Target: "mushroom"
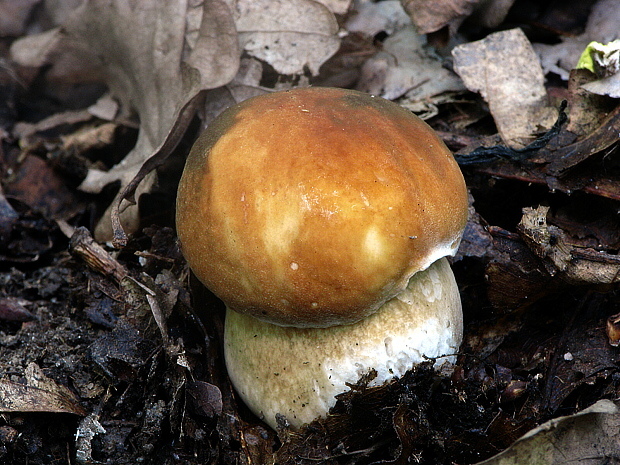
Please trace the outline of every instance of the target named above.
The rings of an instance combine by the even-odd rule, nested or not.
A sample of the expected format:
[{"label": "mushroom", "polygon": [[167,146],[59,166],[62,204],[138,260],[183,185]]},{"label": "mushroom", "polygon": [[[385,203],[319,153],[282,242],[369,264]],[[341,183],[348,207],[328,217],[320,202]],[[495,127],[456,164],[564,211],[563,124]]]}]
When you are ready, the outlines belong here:
[{"label": "mushroom", "polygon": [[436,368],[453,363],[462,339],[462,310],[457,286],[446,257],[457,251],[467,217],[467,192],[463,177],[450,151],[427,124],[397,104],[358,91],[331,88],[300,88],[253,97],[223,112],[199,137],[188,157],[179,186],[177,200],[177,230],[184,255],[197,278],[227,305],[223,353],[233,386],[251,410],[273,428],[286,423],[293,429],[327,414],[339,395],[366,373],[377,373],[369,385],[379,385],[401,375],[423,360],[434,359]]}]

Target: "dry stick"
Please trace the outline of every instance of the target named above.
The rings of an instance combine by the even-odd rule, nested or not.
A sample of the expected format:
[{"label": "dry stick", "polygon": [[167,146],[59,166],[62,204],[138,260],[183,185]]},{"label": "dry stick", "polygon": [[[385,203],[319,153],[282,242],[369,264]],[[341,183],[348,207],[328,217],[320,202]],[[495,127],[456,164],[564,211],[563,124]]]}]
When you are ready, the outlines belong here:
[{"label": "dry stick", "polygon": [[139,184],[146,176],[149,173],[164,163],[177,146],[184,135],[192,120],[199,106],[204,99],[204,92],[200,91],[197,95],[190,100],[181,110],[171,130],[164,141],[151,157],[145,161],[136,175],[118,194],[112,203],[111,214],[111,219],[113,230],[113,245],[118,248],[122,248],[126,246],[128,239],[120,220],[120,208],[123,200],[127,200],[130,205],[136,205],[135,192]]},{"label": "dry stick", "polygon": [[102,246],[95,242],[87,228],[79,227],[74,229],[70,236],[70,241],[69,248],[71,252],[84,260],[88,267],[100,273],[105,276],[110,276],[119,284],[129,273],[127,269],[110,255]]}]

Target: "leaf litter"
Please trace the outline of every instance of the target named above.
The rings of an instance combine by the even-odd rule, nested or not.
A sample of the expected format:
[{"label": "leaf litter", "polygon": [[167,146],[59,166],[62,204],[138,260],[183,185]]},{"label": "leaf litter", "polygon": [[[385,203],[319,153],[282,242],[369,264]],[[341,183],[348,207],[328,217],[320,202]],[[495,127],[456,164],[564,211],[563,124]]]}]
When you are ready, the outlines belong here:
[{"label": "leaf litter", "polygon": [[[617,103],[608,92],[592,93],[589,83],[601,81],[595,70],[577,69],[577,59],[563,55],[560,70],[549,51],[578,40],[612,41],[602,32],[613,30],[614,1],[595,1],[591,11],[575,8],[568,14],[552,2],[532,11],[523,1],[492,1],[481,7],[467,1],[423,2],[367,1],[313,2],[123,2],[74,2],[71,7],[25,1],[4,31],[7,68],[0,73],[0,88],[10,105],[2,107],[0,225],[0,403],[5,410],[0,423],[0,460],[45,463],[48,457],[80,463],[411,463],[511,463],[533,459],[552,464],[559,450],[572,459],[617,458],[618,336],[620,247]],[[171,230],[175,187],[185,155],[196,133],[224,108],[258,93],[331,82],[383,95],[425,116],[460,159],[470,192],[470,218],[461,249],[453,262],[465,309],[466,337],[453,375],[441,376],[424,364],[384,387],[368,388],[366,377],[340,397],[330,416],[299,431],[270,431],[239,402],[227,378],[221,352],[223,308],[189,273]],[[121,251],[104,243],[125,229]],[[117,208],[117,224],[111,222],[110,204]]]}]

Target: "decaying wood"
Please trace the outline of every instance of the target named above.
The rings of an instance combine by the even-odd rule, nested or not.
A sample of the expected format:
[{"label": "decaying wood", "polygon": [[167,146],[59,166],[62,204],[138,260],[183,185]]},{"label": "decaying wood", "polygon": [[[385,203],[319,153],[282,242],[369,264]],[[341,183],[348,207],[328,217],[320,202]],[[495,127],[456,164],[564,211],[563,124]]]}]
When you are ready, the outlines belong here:
[{"label": "decaying wood", "polygon": [[87,228],[81,227],[77,227],[71,236],[70,247],[70,251],[84,260],[88,267],[106,276],[112,277],[116,282],[120,283],[128,274],[128,270],[108,253],[102,246],[95,242]]}]

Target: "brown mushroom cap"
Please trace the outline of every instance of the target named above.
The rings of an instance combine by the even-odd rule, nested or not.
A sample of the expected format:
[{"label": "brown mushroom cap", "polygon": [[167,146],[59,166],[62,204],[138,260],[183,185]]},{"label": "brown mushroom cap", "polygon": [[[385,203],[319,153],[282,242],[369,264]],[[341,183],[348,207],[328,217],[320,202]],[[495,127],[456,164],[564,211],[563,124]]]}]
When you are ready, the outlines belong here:
[{"label": "brown mushroom cap", "polygon": [[356,91],[328,88],[303,88],[254,97],[223,112],[198,139],[188,158],[177,196],[177,229],[184,254],[197,277],[232,309],[281,326],[322,327],[356,322],[367,316],[404,289],[413,274],[430,266],[435,260],[456,252],[467,217],[467,195],[463,177],[449,150],[427,124],[397,104]]}]

